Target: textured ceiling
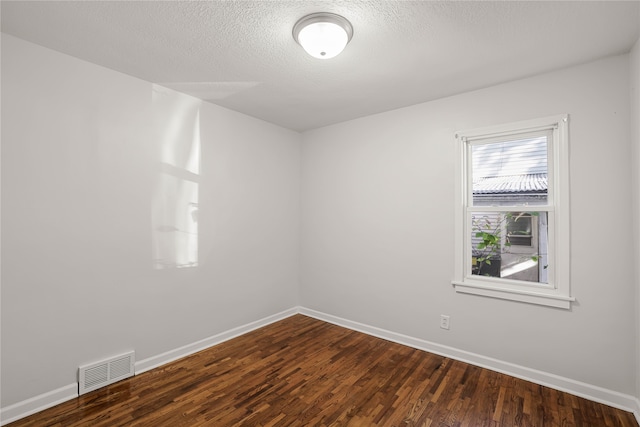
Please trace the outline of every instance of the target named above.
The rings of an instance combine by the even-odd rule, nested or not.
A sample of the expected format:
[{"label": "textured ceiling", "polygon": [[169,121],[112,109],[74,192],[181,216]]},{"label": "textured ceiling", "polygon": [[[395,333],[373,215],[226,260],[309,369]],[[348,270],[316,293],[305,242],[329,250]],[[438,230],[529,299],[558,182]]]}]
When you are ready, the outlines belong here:
[{"label": "textured ceiling", "polygon": [[[1,1],[2,31],[55,50],[152,82],[165,85],[225,107],[292,129],[301,131],[439,98],[584,62],[610,55],[628,52],[638,38],[640,23],[640,2],[477,1],[469,2],[350,0],[332,1]],[[332,60],[320,60],[309,57],[291,37],[292,27],[301,16],[318,11],[338,13],[350,20],[354,28],[353,39],[342,54]]]}]

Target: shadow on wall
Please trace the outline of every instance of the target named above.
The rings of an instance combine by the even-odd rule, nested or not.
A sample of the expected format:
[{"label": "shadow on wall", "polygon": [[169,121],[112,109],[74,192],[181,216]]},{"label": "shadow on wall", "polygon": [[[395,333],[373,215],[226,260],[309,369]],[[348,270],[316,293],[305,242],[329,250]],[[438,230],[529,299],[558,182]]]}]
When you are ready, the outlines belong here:
[{"label": "shadow on wall", "polygon": [[151,212],[153,264],[155,269],[182,268],[198,267],[198,204],[200,173],[200,157],[201,151],[199,110],[201,101],[154,84],[152,97],[156,143],[159,149],[156,178],[154,183]]}]

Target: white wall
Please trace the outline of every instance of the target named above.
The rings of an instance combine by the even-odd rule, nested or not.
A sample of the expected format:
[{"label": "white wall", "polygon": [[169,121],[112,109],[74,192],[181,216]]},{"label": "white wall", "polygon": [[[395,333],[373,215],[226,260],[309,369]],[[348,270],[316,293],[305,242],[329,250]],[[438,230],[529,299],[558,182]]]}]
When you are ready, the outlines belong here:
[{"label": "white wall", "polygon": [[[636,260],[640,259],[640,222],[636,219],[640,218],[640,38],[636,43],[630,54],[631,73],[631,117],[633,153],[632,157],[633,185],[633,194],[632,192],[634,227],[635,257]],[[640,262],[635,262],[635,278],[637,303],[636,308],[637,324],[636,335],[636,377],[637,381],[636,390],[636,397],[640,400]]]},{"label": "white wall", "polygon": [[[2,53],[2,408],[75,382],[78,365],[133,349],[139,361],[296,306],[297,300],[299,238],[300,134],[278,127],[28,43],[3,34]],[[198,267],[155,269],[151,258],[159,224],[151,224],[161,190],[161,162],[168,162],[199,183]],[[165,216],[176,216],[165,199]],[[200,168],[196,163],[198,140],[201,145]]]},{"label": "white wall", "polygon": [[[304,133],[302,153],[299,134],[4,35],[2,39],[2,408],[75,382],[77,365],[133,348],[141,360],[298,305],[329,314],[629,394],[640,395],[640,365],[631,377],[640,349],[640,282],[634,280],[634,243],[640,243],[640,230],[630,236],[623,221],[633,210],[628,195],[640,188],[638,174],[631,181],[630,121],[638,133],[637,104],[630,118],[628,81],[639,86],[638,44],[633,53],[630,79],[629,57],[622,56]],[[560,113],[571,114],[572,287],[577,303],[568,311],[454,293],[450,283],[453,266],[453,183],[455,130],[528,119]],[[154,219],[163,161],[194,172],[189,162],[199,140],[202,149],[197,175],[199,204],[198,268],[153,269]],[[589,236],[594,225],[607,219],[613,224],[610,236]],[[437,328],[440,313],[451,315],[451,331]],[[634,166],[640,165],[640,138],[635,134]],[[302,284],[298,287],[298,251],[301,247]]]},{"label": "white wall", "polygon": [[[629,57],[619,56],[564,70],[323,128],[303,134],[302,261],[301,305],[328,314],[612,390],[635,395],[634,362],[636,346],[633,238],[629,231],[631,183],[629,117]],[[570,311],[456,293],[451,284],[453,265],[455,131],[559,114],[570,113],[572,294],[578,299]],[[439,329],[439,314],[451,315],[451,331]]]}]

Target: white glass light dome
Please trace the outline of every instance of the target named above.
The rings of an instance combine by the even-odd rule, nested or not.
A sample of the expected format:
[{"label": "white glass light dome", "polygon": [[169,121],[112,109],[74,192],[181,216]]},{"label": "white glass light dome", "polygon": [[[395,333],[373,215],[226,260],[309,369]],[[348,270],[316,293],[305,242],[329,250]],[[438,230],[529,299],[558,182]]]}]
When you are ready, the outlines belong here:
[{"label": "white glass light dome", "polygon": [[351,25],[348,20],[341,16],[329,13],[315,13],[301,18],[296,24],[293,29],[293,37],[311,56],[321,59],[327,59],[332,58],[341,53],[353,35],[353,30]]}]

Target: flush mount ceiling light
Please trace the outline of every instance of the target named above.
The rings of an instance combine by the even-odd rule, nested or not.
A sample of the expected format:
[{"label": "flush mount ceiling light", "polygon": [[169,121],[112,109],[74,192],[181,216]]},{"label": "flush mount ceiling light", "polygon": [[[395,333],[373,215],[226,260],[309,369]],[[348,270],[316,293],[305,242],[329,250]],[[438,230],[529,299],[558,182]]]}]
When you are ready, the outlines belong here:
[{"label": "flush mount ceiling light", "polygon": [[353,30],[352,26],[348,20],[342,16],[331,13],[320,12],[305,16],[298,21],[293,28],[293,37],[311,56],[321,59],[328,59],[337,56],[345,47],[351,39],[353,34]]}]

